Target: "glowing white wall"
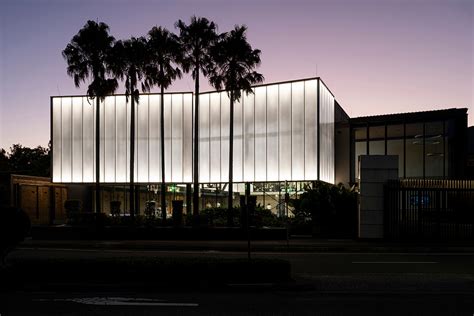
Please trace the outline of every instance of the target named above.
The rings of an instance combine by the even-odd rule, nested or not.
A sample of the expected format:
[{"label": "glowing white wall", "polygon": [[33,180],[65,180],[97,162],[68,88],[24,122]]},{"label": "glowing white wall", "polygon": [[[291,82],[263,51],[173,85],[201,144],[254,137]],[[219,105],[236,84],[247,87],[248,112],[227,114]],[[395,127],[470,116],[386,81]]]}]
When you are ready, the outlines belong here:
[{"label": "glowing white wall", "polygon": [[320,111],[320,162],[319,166],[320,172],[320,180],[330,183],[334,183],[335,173],[334,165],[335,155],[334,142],[335,138],[334,131],[335,133],[334,114],[334,98],[325,85],[320,80],[319,85],[320,93],[319,97]]},{"label": "glowing white wall", "polygon": [[[85,97],[53,97],[52,103],[53,178],[53,182],[76,183],[90,183],[95,181],[95,122],[96,100],[89,100]],[[127,183],[130,178],[130,99],[127,104],[125,96],[109,96],[101,103],[100,174],[100,181],[107,183]],[[180,94],[165,94],[164,118],[165,122],[165,164],[167,181],[176,183],[191,182],[192,178],[192,93]],[[141,95],[139,104],[136,104],[135,179],[136,183],[161,182],[160,112],[160,95]]]},{"label": "glowing white wall", "polygon": [[[297,181],[318,180],[318,165],[321,180],[334,183],[334,98],[326,87],[320,83],[320,135],[318,136],[318,102],[317,97],[318,79],[306,80],[255,87],[252,94],[243,94],[241,99],[234,104],[234,153],[233,162],[234,182]],[[95,181],[95,100],[88,100],[84,97],[53,97],[52,103],[53,182],[91,183]],[[211,92],[200,94],[200,121],[199,175],[201,183],[228,182],[229,129],[229,98],[226,92]],[[165,127],[165,181],[172,183],[192,183],[193,105],[193,93],[174,93],[165,95],[164,113]],[[112,183],[125,183],[129,181],[130,145],[130,105],[123,96],[109,96],[101,106],[101,182]],[[152,94],[140,96],[140,102],[136,107],[135,178],[136,183],[161,183],[160,108],[160,95]],[[320,164],[318,164],[318,137],[320,142]]]}]

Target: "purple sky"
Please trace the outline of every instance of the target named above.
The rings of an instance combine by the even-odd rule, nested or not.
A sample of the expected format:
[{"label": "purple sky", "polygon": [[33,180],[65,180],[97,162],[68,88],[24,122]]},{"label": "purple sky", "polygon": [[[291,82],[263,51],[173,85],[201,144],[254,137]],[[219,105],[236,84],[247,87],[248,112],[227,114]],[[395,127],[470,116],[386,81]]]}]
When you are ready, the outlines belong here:
[{"label": "purple sky", "polygon": [[[88,19],[106,22],[117,39],[143,35],[154,25],[161,25],[175,31],[174,22],[179,19],[187,21],[191,15],[205,16],[218,24],[220,31],[227,31],[236,24],[245,24],[249,27],[248,38],[253,46],[262,50],[262,64],[259,70],[263,73],[267,83],[316,76],[321,76],[349,115],[356,116],[458,107],[469,107],[469,125],[474,125],[473,97],[474,55],[473,31],[474,0],[392,0],[274,1],[244,0],[234,1],[206,0],[202,1],[102,0],[3,0],[0,4],[0,148],[9,148],[14,142],[29,146],[46,145],[49,139],[49,95],[85,94],[86,86],[76,89],[71,78],[66,75],[66,64],[60,52]],[[186,76],[169,90],[176,91],[192,91],[193,80]],[[204,90],[210,89],[208,85],[203,85]]]}]

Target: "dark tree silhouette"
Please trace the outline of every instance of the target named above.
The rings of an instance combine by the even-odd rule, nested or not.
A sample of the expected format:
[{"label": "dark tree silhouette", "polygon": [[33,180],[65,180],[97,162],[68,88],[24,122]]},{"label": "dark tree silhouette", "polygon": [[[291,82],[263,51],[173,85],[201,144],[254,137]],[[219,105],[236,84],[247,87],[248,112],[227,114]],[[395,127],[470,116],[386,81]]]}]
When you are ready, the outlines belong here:
[{"label": "dark tree silhouette", "polygon": [[217,39],[217,25],[205,18],[193,16],[191,19],[190,24],[186,25],[181,19],[174,25],[180,30],[180,39],[183,55],[181,62],[180,62],[184,72],[191,72],[192,77],[195,81],[194,123],[194,150],[193,173],[193,216],[197,219],[199,215],[199,126],[199,77],[201,72],[206,77],[212,65],[212,60],[210,52],[212,46]]},{"label": "dark tree silhouette", "polygon": [[73,38],[63,51],[62,54],[68,65],[67,70],[67,74],[73,78],[76,88],[88,79],[91,81],[87,90],[87,96],[91,99],[96,99],[96,146],[95,150],[96,158],[96,212],[101,214],[100,189],[100,101],[105,99],[106,96],[114,93],[118,86],[117,79],[106,76],[110,73],[109,62],[109,58],[112,47],[115,41],[114,37],[109,34],[109,28],[107,24],[89,20],[85,25]]},{"label": "dark tree silhouette", "polygon": [[5,171],[18,174],[37,176],[50,177],[50,149],[40,146],[33,148],[25,147],[19,144],[14,144],[10,149],[10,153],[6,153],[5,149],[0,149],[0,171]]},{"label": "dark tree silhouette", "polygon": [[160,113],[160,132],[161,154],[161,175],[162,179],[161,192],[161,205],[163,224],[166,220],[166,192],[165,169],[165,150],[164,127],[164,90],[168,88],[174,80],[181,77],[181,70],[176,66],[182,58],[181,48],[178,37],[165,28],[159,27],[153,27],[149,32],[147,46],[149,57],[150,58],[145,70],[146,77],[145,80],[145,86],[147,90],[156,85],[160,88],[160,98],[161,102]]},{"label": "dark tree silhouette", "polygon": [[253,92],[251,86],[264,80],[263,75],[253,70],[260,64],[260,57],[261,51],[257,49],[253,49],[247,40],[246,36],[247,26],[236,26],[232,31],[223,34],[219,36],[219,40],[213,47],[211,51],[213,59],[215,63],[210,75],[210,83],[218,90],[224,88],[228,93],[230,100],[229,162],[229,181],[228,188],[229,192],[228,199],[228,225],[232,227],[233,173],[233,144],[234,102],[239,100],[241,96],[241,90],[248,94]]},{"label": "dark tree silhouette", "polygon": [[148,60],[146,39],[142,37],[138,38],[133,37],[130,39],[116,42],[114,46],[111,61],[113,73],[119,78],[124,81],[125,88],[126,100],[131,99],[131,111],[130,134],[130,217],[134,218],[136,210],[134,181],[135,149],[135,103],[139,104],[139,100],[140,92],[138,88],[140,82],[142,90],[146,89],[142,81],[144,77],[144,70]]}]

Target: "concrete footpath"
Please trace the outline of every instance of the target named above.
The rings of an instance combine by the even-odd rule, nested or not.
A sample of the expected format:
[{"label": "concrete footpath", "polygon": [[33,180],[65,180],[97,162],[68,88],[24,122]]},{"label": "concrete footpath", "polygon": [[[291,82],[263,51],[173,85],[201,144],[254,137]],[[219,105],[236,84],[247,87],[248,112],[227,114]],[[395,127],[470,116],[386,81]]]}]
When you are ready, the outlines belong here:
[{"label": "concrete footpath", "polygon": [[[474,241],[468,242],[406,242],[400,243],[381,241],[347,240],[315,239],[309,238],[293,238],[289,240],[263,241],[251,241],[251,250],[255,252],[358,252],[381,253],[391,252],[396,253],[474,253]],[[37,240],[27,239],[18,246],[18,248],[47,248],[82,249],[114,249],[152,251],[229,251],[246,252],[248,246],[247,241],[241,241],[177,240]]]}]

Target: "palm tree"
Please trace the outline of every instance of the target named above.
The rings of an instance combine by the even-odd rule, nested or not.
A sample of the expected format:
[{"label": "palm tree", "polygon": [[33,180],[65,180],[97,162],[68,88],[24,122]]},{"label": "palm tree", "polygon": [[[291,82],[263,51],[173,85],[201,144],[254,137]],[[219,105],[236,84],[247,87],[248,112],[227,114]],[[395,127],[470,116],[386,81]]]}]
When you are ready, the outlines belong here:
[{"label": "palm tree", "polygon": [[[126,101],[131,98],[131,113],[130,136],[130,188],[129,192],[130,196],[130,216],[134,219],[135,211],[135,190],[134,183],[135,137],[135,101],[138,105],[140,93],[138,86],[144,76],[144,70],[147,60],[146,40],[142,37],[138,38],[133,37],[130,39],[116,42],[114,46],[112,58],[112,69],[118,78],[125,79],[125,87]],[[146,90],[143,81],[142,83],[142,90]]]},{"label": "palm tree", "polygon": [[178,37],[174,34],[170,32],[165,28],[159,27],[153,27],[148,34],[147,48],[149,56],[149,61],[145,71],[146,76],[145,81],[145,86],[148,90],[155,85],[160,88],[160,97],[161,101],[160,114],[161,170],[162,183],[161,188],[161,205],[163,224],[166,220],[166,194],[165,171],[165,150],[164,127],[164,90],[168,88],[175,79],[181,78],[182,72],[176,65],[181,59],[181,49]]},{"label": "palm tree", "polygon": [[230,100],[229,164],[229,175],[228,214],[228,225],[232,227],[233,173],[233,142],[234,102],[239,100],[241,96],[241,90],[248,94],[253,92],[251,86],[264,80],[263,75],[253,70],[260,64],[260,57],[261,51],[257,49],[253,50],[251,46],[247,41],[246,34],[247,26],[236,26],[233,30],[228,33],[221,34],[219,40],[212,48],[212,57],[215,62],[215,66],[211,72],[210,79],[210,83],[218,90],[224,88],[228,93]]},{"label": "palm tree", "polygon": [[104,101],[105,97],[114,93],[118,86],[117,79],[106,77],[110,72],[109,57],[115,40],[113,36],[109,35],[109,28],[107,24],[101,22],[99,23],[89,20],[79,32],[72,38],[70,42],[63,51],[62,55],[68,64],[67,69],[67,74],[73,78],[75,86],[78,87],[88,79],[91,81],[87,90],[87,96],[91,99],[96,99],[96,146],[95,150],[96,162],[96,213],[101,213],[100,186],[100,101]]},{"label": "palm tree", "polygon": [[196,219],[199,215],[199,126],[199,81],[200,71],[205,76],[207,76],[212,65],[212,60],[210,52],[211,47],[217,39],[217,25],[205,18],[193,16],[188,26],[182,20],[178,20],[175,25],[180,31],[180,39],[183,55],[183,57],[180,63],[185,73],[190,72],[195,82],[194,137],[194,152],[193,175],[193,215]]}]

